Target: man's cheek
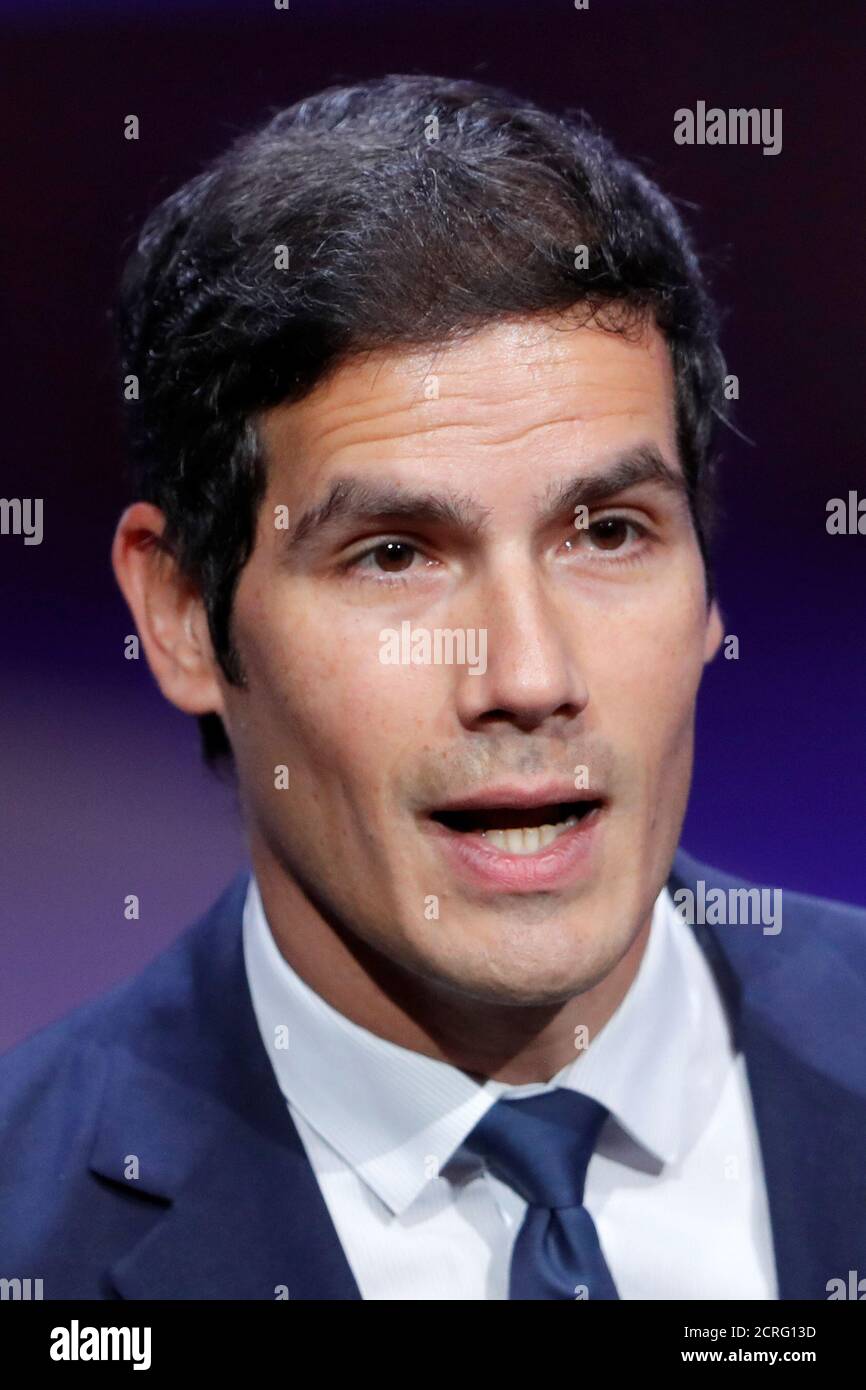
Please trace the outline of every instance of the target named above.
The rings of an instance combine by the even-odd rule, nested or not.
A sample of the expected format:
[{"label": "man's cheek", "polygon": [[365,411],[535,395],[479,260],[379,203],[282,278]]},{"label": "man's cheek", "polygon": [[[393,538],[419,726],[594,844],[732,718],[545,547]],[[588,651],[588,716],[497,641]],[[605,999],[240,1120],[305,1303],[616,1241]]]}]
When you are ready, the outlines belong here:
[{"label": "man's cheek", "polygon": [[330,716],[340,717],[340,705],[350,708],[356,698],[351,677],[358,664],[339,643],[328,640],[325,629],[309,633],[297,631],[286,637],[277,634],[266,642],[259,661],[249,673],[249,688],[253,690],[253,682],[273,696],[273,707],[279,716],[286,719],[309,719],[314,726]]}]

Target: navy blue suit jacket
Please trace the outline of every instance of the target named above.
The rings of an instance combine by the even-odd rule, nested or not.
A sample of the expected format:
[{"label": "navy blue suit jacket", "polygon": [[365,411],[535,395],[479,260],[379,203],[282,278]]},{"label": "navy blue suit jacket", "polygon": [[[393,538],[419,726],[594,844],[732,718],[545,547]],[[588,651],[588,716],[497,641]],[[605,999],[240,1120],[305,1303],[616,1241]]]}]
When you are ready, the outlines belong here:
[{"label": "navy blue suit jacket", "polygon": [[[206,914],[136,977],[16,1046],[0,1060],[0,1277],[42,1279],[45,1299],[274,1299],[277,1286],[287,1286],[290,1299],[360,1299],[357,1286],[258,1032],[244,970],[241,925],[248,870],[243,870]],[[780,1298],[826,1300],[828,1281],[866,1272],[866,911],[785,892],[782,930],[773,937],[757,925],[693,926],[732,1011],[737,1040],[744,1051],[765,1170]],[[679,852],[669,887],[747,887]],[[140,1177],[124,1176],[129,1154],[139,1157]]]}]

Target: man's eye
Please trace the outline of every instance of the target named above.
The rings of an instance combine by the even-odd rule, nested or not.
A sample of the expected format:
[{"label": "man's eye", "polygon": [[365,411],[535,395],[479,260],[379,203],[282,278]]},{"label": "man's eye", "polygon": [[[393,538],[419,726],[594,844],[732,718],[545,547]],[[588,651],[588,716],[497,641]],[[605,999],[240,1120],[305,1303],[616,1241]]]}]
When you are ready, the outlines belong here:
[{"label": "man's eye", "polygon": [[349,560],[347,568],[385,576],[397,576],[411,569],[414,559],[421,554],[416,547],[405,541],[387,540],[378,543],[367,550],[356,555]]},{"label": "man's eye", "polygon": [[651,534],[644,524],[627,516],[613,514],[599,517],[575,528],[565,542],[565,549],[584,562],[601,562],[600,557],[604,557],[604,563],[626,565],[644,559]]},{"label": "man's eye", "polygon": [[630,536],[635,530],[634,524],[624,518],[618,517],[608,517],[592,523],[587,529],[588,533],[596,547],[603,550],[616,550],[622,548],[627,542]]},{"label": "man's eye", "polygon": [[588,547],[590,551],[610,553],[634,549],[636,542],[641,540],[646,534],[645,528],[637,522],[623,516],[608,516],[594,521],[584,528],[578,528],[573,536],[569,538],[568,547],[572,550]]},{"label": "man's eye", "polygon": [[406,543],[395,541],[388,541],[379,545],[367,554],[374,558],[377,566],[389,573],[400,572],[410,567],[414,553],[414,548]]}]

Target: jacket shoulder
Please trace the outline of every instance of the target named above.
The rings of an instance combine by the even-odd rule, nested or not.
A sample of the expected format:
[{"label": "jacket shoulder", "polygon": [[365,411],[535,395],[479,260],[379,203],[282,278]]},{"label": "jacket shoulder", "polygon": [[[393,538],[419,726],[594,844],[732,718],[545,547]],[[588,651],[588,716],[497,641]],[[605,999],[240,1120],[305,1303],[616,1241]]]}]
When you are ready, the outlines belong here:
[{"label": "jacket shoulder", "polygon": [[702,863],[680,849],[675,857],[671,875],[671,888],[686,887],[692,889],[702,880],[708,887],[721,888],[725,893],[741,890],[777,894],[781,912],[782,930],[778,933],[781,949],[799,953],[834,952],[844,960],[848,968],[866,980],[866,909],[829,898],[797,892],[765,881],[748,878]]},{"label": "jacket shoulder", "polygon": [[[106,1180],[93,1158],[107,1099],[124,1075],[132,1076],[128,1115],[141,1121],[113,1134],[121,1161],[129,1146],[145,1138],[157,1159],[162,1157],[169,1120],[151,1129],[148,1117],[162,1112],[147,1109],[152,1083],[157,1094],[164,1081],[204,1068],[200,1052],[219,1042],[227,1002],[236,992],[243,966],[239,931],[247,871],[238,874],[214,905],[135,976],[41,1029],[0,1057],[0,1270],[8,1277],[39,1276],[47,1298],[103,1299],[117,1297],[108,1273],[116,1259],[148,1233],[164,1206]],[[203,1011],[210,999],[216,1017],[204,1041],[199,1040]]]},{"label": "jacket shoulder", "polygon": [[247,876],[244,870],[236,876],[212,906],[135,975],[31,1034],[0,1056],[0,1176],[31,1154],[53,1134],[62,1143],[74,1116],[82,1123],[91,1097],[99,1090],[108,1048],[135,1034],[137,1028],[148,1025],[161,1010],[181,1009],[190,992],[201,939],[215,930],[229,908],[239,904]]}]

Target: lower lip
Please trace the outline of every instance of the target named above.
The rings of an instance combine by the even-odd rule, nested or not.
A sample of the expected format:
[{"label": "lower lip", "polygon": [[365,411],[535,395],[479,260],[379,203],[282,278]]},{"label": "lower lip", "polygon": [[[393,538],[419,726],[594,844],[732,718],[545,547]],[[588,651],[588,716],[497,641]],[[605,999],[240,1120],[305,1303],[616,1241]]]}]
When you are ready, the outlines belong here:
[{"label": "lower lip", "polygon": [[436,821],[428,821],[436,841],[458,875],[473,886],[510,893],[541,891],[569,887],[584,880],[590,876],[604,806],[595,809],[545,848],[532,855],[516,855],[497,849],[478,835],[453,831]]}]

